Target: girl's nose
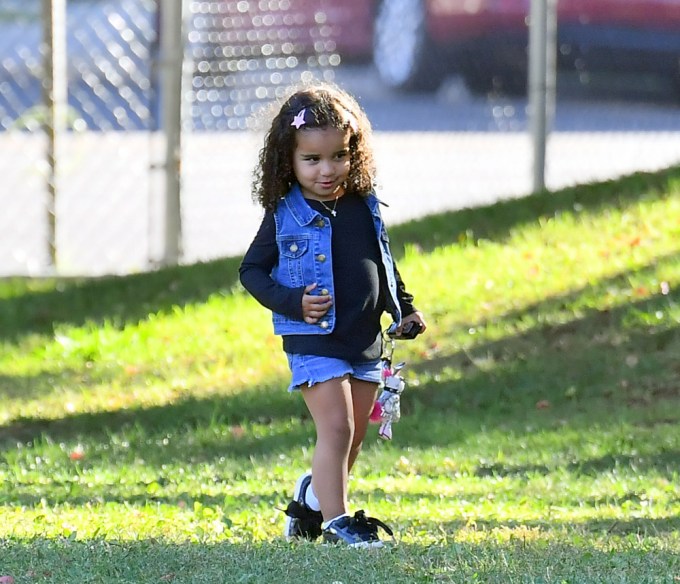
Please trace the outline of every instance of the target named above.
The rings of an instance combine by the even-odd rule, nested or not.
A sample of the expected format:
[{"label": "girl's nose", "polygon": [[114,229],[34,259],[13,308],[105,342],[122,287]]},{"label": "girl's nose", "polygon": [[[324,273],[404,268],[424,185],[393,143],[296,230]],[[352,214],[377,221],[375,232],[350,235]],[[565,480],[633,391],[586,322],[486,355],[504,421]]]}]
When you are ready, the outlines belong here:
[{"label": "girl's nose", "polygon": [[330,176],[333,172],[333,166],[330,162],[326,161],[325,161],[321,163],[320,169],[320,173],[324,176]]}]

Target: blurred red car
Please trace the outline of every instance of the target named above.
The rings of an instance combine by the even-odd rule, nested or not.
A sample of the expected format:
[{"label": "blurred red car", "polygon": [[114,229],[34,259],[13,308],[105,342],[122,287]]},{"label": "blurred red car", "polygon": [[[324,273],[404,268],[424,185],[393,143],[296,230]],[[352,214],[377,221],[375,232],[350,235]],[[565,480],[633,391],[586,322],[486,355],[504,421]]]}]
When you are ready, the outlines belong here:
[{"label": "blurred red car", "polygon": [[[516,94],[525,91],[527,75],[528,18],[531,0],[224,0],[196,4],[210,6],[211,29],[219,31],[211,47],[221,46],[213,57],[254,56],[265,50],[272,56],[328,54],[336,51],[344,58],[372,58],[381,79],[390,87],[402,90],[433,90],[452,72],[459,72],[472,92],[482,93],[497,89]],[[558,13],[558,65],[586,72],[604,71],[660,74],[674,80],[680,91],[680,0],[556,0]],[[250,46],[234,50],[239,43]]]},{"label": "blurred red car", "polygon": [[[385,83],[397,89],[435,89],[452,70],[459,72],[472,92],[486,92],[493,89],[503,89],[514,94],[526,90],[527,68],[528,20],[531,0],[381,0],[375,4],[373,59],[378,72]],[[558,66],[589,72],[601,71],[661,74],[673,79],[680,90],[680,0],[558,0]],[[352,4],[362,4],[356,0]]]}]

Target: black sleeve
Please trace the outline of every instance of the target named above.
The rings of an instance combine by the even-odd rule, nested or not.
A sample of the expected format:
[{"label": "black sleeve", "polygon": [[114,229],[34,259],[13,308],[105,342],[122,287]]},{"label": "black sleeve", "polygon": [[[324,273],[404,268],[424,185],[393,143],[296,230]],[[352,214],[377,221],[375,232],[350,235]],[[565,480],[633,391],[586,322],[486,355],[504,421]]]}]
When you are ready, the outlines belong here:
[{"label": "black sleeve", "polygon": [[403,317],[408,316],[417,310],[413,305],[414,296],[406,291],[405,285],[395,263],[394,264],[394,269],[397,287],[397,295]]},{"label": "black sleeve", "polygon": [[302,307],[302,297],[304,293],[304,288],[289,288],[274,281],[271,276],[271,272],[277,263],[279,255],[276,240],[276,230],[273,212],[267,212],[254,239],[246,252],[239,269],[240,281],[247,291],[264,306],[274,312],[299,320],[303,320]]}]

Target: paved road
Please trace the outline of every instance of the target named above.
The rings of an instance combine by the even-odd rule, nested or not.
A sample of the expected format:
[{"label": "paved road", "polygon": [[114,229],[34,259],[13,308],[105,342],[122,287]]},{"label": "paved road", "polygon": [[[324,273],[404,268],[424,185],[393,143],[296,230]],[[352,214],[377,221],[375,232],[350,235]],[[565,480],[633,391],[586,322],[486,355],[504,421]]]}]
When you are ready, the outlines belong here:
[{"label": "paved road", "polygon": [[[352,67],[338,71],[338,82],[356,94],[374,122],[376,155],[380,173],[380,195],[391,205],[384,213],[389,224],[445,210],[488,203],[499,199],[524,195],[530,190],[531,153],[526,128],[526,101],[503,98],[476,100],[454,78],[435,96],[394,96],[376,84],[369,68]],[[124,273],[148,268],[148,258],[160,258],[162,236],[160,171],[148,170],[162,159],[162,143],[143,131],[70,134],[65,141],[58,210],[61,269],[64,274]],[[549,143],[547,181],[551,188],[617,176],[637,170],[652,170],[680,162],[680,108],[663,95],[653,101],[623,94],[613,99],[577,94],[558,100],[555,128]],[[249,199],[250,177],[263,136],[246,132],[196,133],[185,135],[183,158],[184,193],[183,206],[185,262],[242,254],[252,237],[262,215]],[[0,275],[46,273],[43,139],[37,135],[0,133],[0,208]]]},{"label": "paved road", "polygon": [[[488,132],[527,131],[527,99],[500,95],[480,97],[470,94],[459,77],[451,76],[436,94],[396,95],[375,80],[377,75],[370,66],[355,65],[338,68],[336,75],[337,81],[358,96],[377,131]],[[657,132],[680,131],[680,96],[671,81],[650,77],[603,76],[592,78],[587,85],[582,84],[575,74],[560,73],[557,90],[558,96],[553,128],[557,132]]]}]

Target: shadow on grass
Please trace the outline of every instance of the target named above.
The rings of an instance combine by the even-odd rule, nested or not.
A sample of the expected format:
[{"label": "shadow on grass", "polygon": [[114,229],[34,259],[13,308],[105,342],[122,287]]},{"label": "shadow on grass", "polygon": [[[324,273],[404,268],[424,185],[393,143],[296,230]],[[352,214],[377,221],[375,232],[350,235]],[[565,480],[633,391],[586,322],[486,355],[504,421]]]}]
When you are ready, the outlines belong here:
[{"label": "shadow on grass", "polygon": [[[40,399],[53,393],[56,387],[73,387],[77,385],[81,386],[90,382],[104,384],[118,378],[120,372],[113,368],[106,370],[100,369],[94,372],[86,368],[78,369],[62,367],[58,371],[45,371],[36,374],[12,375],[0,375],[0,399],[15,399],[20,398],[25,401],[33,399]],[[0,436],[2,431],[0,425]]]},{"label": "shadow on grass", "polygon": [[[408,414],[410,401],[421,402],[425,409],[451,408],[455,412],[494,411],[510,418],[524,409],[534,411],[538,400],[548,400],[546,407],[566,407],[569,412],[581,402],[599,398],[607,400],[610,405],[624,408],[648,405],[658,399],[677,399],[680,395],[680,369],[673,355],[680,351],[680,327],[676,324],[651,323],[648,315],[662,313],[680,300],[677,283],[672,283],[674,292],[634,301],[624,297],[616,308],[605,310],[579,307],[582,298],[605,296],[608,290],[630,290],[630,279],[638,275],[650,276],[662,263],[675,264],[680,261],[680,254],[671,254],[632,272],[624,272],[567,294],[556,296],[497,317],[493,320],[458,325],[461,330],[478,330],[505,323],[507,329],[520,328],[530,322],[529,330],[492,342],[472,346],[453,354],[429,355],[424,361],[408,366],[413,372],[434,378],[416,389],[404,405]],[[459,371],[462,379],[440,382],[435,380],[448,370]]]},{"label": "shadow on grass", "polygon": [[[680,302],[678,295],[680,284],[673,283],[672,291],[665,295],[658,294],[650,299],[624,305],[612,310],[600,311],[590,308],[580,310],[582,317],[559,325],[550,324],[538,325],[530,332],[443,356],[431,355],[425,361],[408,366],[415,372],[435,374],[453,366],[470,376],[480,372],[479,359],[488,363],[516,360],[518,365],[528,370],[531,362],[537,361],[541,370],[545,361],[539,353],[536,360],[531,358],[538,348],[547,353],[562,353],[564,357],[556,365],[561,369],[586,351],[599,350],[597,338],[601,337],[603,355],[612,349],[608,342],[617,329],[622,330],[624,318],[635,312],[650,314],[666,309],[669,303]],[[204,400],[190,400],[185,404],[181,401],[171,406],[69,417],[62,424],[77,431],[86,431],[88,427],[121,427],[137,420],[144,425],[156,426],[164,411],[168,411],[176,419],[184,419],[185,412],[197,412],[188,419],[206,419],[212,412],[229,422],[252,419],[260,412],[268,412],[271,418],[290,415],[290,409],[286,407],[290,401],[285,392],[273,391],[268,395],[264,391],[257,400],[245,395]],[[630,281],[640,276],[647,280],[663,264],[673,265],[680,261],[680,252],[657,258],[653,263],[631,271],[623,272],[566,294],[549,298],[497,317],[490,323],[483,321],[458,325],[461,330],[478,329],[503,320],[513,326],[530,318],[539,319],[547,315],[566,313],[573,319],[574,306],[581,304],[581,298],[604,297],[611,290],[630,290]],[[0,397],[38,398],[53,391],[53,387],[71,387],[90,382],[102,384],[110,381],[120,374],[116,369],[68,369],[18,377],[0,375]],[[625,349],[657,353],[678,342],[678,327],[664,328],[649,326],[616,351],[625,361]],[[62,422],[36,421],[35,428],[58,428]],[[563,379],[564,375],[555,372],[555,380]],[[488,371],[485,378],[493,380],[493,373]],[[279,384],[282,388],[287,380],[280,380]],[[0,437],[8,431],[0,429]],[[517,398],[517,393],[505,397]],[[433,384],[435,393],[439,384]],[[22,429],[17,436],[26,434]]]},{"label": "shadow on grass", "polygon": [[[612,454],[597,458],[581,460],[568,464],[563,468],[572,474],[583,476],[596,476],[623,469],[631,469],[642,474],[647,474],[654,470],[656,474],[673,481],[680,465],[680,450],[662,450],[656,453],[631,455],[619,454]],[[528,477],[534,475],[547,475],[557,470],[546,465],[512,465],[496,463],[480,465],[475,471],[475,475],[479,477]],[[634,493],[621,497],[613,497],[609,500],[619,506],[623,502],[633,500],[641,501],[639,493]]]},{"label": "shadow on grass", "polygon": [[[571,531],[582,532],[589,534],[626,535],[632,534],[646,536],[674,535],[680,527],[680,517],[661,518],[617,519],[575,521],[572,519],[565,521],[554,519],[519,521],[511,520],[502,522],[482,519],[475,520],[474,529],[481,532],[487,532],[493,530],[509,530],[521,528],[539,530],[544,533],[565,528]],[[442,524],[442,529],[448,533],[454,533],[466,527],[466,521],[453,521]]]},{"label": "shadow on grass", "polygon": [[[402,403],[402,410],[419,420],[433,416],[434,423],[443,412],[453,412],[457,418],[474,422],[484,418],[497,418],[506,424],[516,421],[521,425],[527,417],[536,415],[536,402],[548,399],[551,409],[564,408],[552,417],[548,411],[543,414],[550,422],[585,411],[593,399],[605,400],[611,420],[630,407],[641,407],[660,399],[677,399],[680,395],[680,367],[676,364],[680,350],[680,333],[677,326],[656,326],[643,320],[635,321],[638,315],[654,314],[676,301],[680,283],[671,282],[672,293],[623,304],[611,310],[579,309],[579,318],[574,319],[574,311],[581,298],[600,296],[609,290],[630,288],[631,272],[625,272],[564,295],[553,297],[485,322],[460,325],[463,330],[506,322],[508,331],[529,319],[534,319],[530,331],[441,356],[428,355],[424,361],[408,366],[414,373],[427,376],[425,382],[409,390]],[[257,391],[245,388],[231,394],[205,398],[178,399],[167,405],[109,412],[84,413],[57,419],[22,419],[0,428],[0,442],[35,441],[44,435],[55,441],[69,441],[82,436],[96,437],[138,426],[148,433],[161,435],[188,428],[239,424],[255,421],[263,423],[294,417],[302,419],[307,416],[301,399],[286,393],[284,380],[271,380]],[[14,393],[25,389],[37,395],[50,390],[55,380],[51,374],[18,380],[14,378],[0,379],[0,396],[11,397],[3,387],[11,387]],[[458,439],[457,433],[420,433],[409,437],[417,446]],[[662,263],[674,264],[680,260],[680,253],[660,258],[654,264],[639,268],[636,273],[650,275]],[[58,377],[61,387],[82,383],[83,371],[65,371]],[[438,380],[439,375],[452,370],[461,372],[458,379]],[[546,323],[546,315],[556,315],[557,324]],[[572,320],[563,323],[562,313]],[[278,438],[273,437],[270,444],[275,447]]]},{"label": "shadow on grass", "polygon": [[164,269],[153,272],[121,277],[106,277],[94,279],[58,279],[56,287],[45,291],[31,290],[30,281],[19,279],[0,281],[0,289],[5,291],[4,298],[0,294],[0,340],[14,341],[23,336],[32,333],[51,333],[55,325],[63,323],[79,326],[91,321],[97,323],[110,322],[117,326],[144,320],[151,314],[172,312],[173,307],[203,302],[216,293],[231,294],[238,281],[238,269],[241,258],[229,258],[205,263]]},{"label": "shadow on grass", "polygon": [[[17,442],[37,442],[44,438],[57,442],[71,442],[77,439],[103,439],[117,433],[135,433],[153,442],[154,438],[170,435],[189,435],[199,431],[205,434],[201,446],[211,452],[211,456],[222,456],[227,449],[230,455],[247,457],[256,452],[266,452],[280,444],[280,436],[256,437],[241,433],[240,424],[269,424],[275,421],[294,419],[304,422],[310,417],[299,394],[288,394],[284,385],[207,398],[191,398],[179,399],[170,404],[133,409],[75,414],[56,419],[46,419],[24,418],[0,427],[0,444],[13,444]],[[167,462],[175,459],[170,450],[150,448],[141,455],[157,462],[157,455]],[[196,450],[192,448],[191,452],[176,452],[179,460],[197,456]],[[230,438],[230,431],[243,437],[234,439]]]},{"label": "shadow on grass", "polygon": [[[616,423],[633,412],[664,399],[677,400],[680,395],[680,369],[676,363],[680,348],[680,333],[677,326],[659,326],[634,320],[636,314],[652,314],[679,300],[676,283],[671,283],[674,293],[623,304],[608,311],[582,310],[577,320],[532,326],[530,331],[441,356],[432,356],[408,367],[426,381],[409,389],[402,402],[404,417],[398,428],[405,442],[417,447],[451,445],[465,438],[460,428],[470,431],[488,422],[524,434],[528,423],[548,428],[561,424],[592,424],[587,412],[601,411],[600,424]],[[0,428],[0,443],[9,446],[18,442],[35,442],[45,438],[58,443],[83,439],[94,440],[137,429],[150,440],[170,434],[205,433],[201,446],[207,460],[228,450],[230,456],[243,457],[280,448],[282,437],[275,432],[256,439],[245,432],[238,441],[229,437],[229,427],[252,423],[266,424],[295,419],[306,422],[308,415],[300,397],[286,393],[284,381],[270,380],[268,386],[205,398],[180,398],[167,405],[109,412],[84,413],[57,419],[20,419]],[[566,313],[572,320],[579,298],[597,295],[621,285],[629,288],[629,272],[558,297],[551,298],[494,319],[507,321],[509,330],[528,319]],[[144,446],[141,456],[156,461],[158,455],[169,461],[195,456],[195,452],[161,450],[160,454]],[[50,386],[52,379],[22,379],[20,387]],[[81,373],[73,371],[60,378],[60,385],[82,382]],[[667,419],[653,418],[645,424],[677,423],[676,412],[671,409]],[[658,260],[662,262],[678,262],[680,253]],[[487,326],[482,322],[462,326],[462,330]],[[640,268],[639,272],[652,273],[653,265]],[[426,419],[430,431],[424,433],[420,428]],[[536,410],[538,402],[546,402],[545,410]],[[460,374],[447,379],[451,370]]]},{"label": "shadow on grass", "polygon": [[[252,508],[253,513],[258,513],[258,506],[264,506],[268,515],[273,511],[275,519],[284,520],[283,512],[293,492],[261,491],[255,487],[247,493],[233,494],[225,488],[226,495],[208,494],[199,490],[190,492],[174,489],[170,479],[161,477],[156,481],[137,484],[133,491],[130,484],[77,485],[72,482],[53,480],[44,493],[40,485],[25,483],[15,485],[7,500],[11,505],[35,509],[45,505],[51,509],[63,504],[72,508],[114,504],[139,507],[159,504],[189,510],[196,508],[222,509],[226,515],[239,514],[243,509]],[[529,519],[497,521],[480,517],[474,519],[475,528],[483,529],[527,527],[549,530],[563,528],[584,529],[589,532],[607,531],[619,534],[638,533],[657,535],[664,533],[674,533],[680,529],[680,516],[664,517],[631,517],[628,512],[626,518],[587,519],[579,520],[553,518],[548,508],[540,519]],[[455,510],[462,500],[466,506],[478,502],[481,508],[488,500],[488,495],[477,490],[457,492],[455,498],[445,499],[438,493],[422,492],[409,488],[408,492],[393,490],[387,495],[379,488],[372,490],[352,488],[352,501],[365,500],[370,507],[372,502],[385,500],[395,505],[393,515],[400,516],[399,522],[407,521],[415,529],[431,530],[434,523],[444,531],[454,533],[468,525],[471,518],[469,510],[461,511],[461,519],[442,523],[430,518],[417,516],[405,518],[400,510],[397,501],[417,501],[420,508],[435,509],[443,505]],[[553,507],[568,506],[572,508],[589,509],[596,513],[604,507],[623,509],[630,504],[644,514],[645,495],[635,491],[626,491],[610,497],[585,498],[575,493],[571,497],[554,495]],[[234,480],[233,476],[216,474],[213,478],[214,484],[227,486]],[[165,489],[172,494],[160,494],[159,489]]]},{"label": "shadow on grass", "polygon": [[[31,333],[50,333],[57,323],[81,325],[89,321],[100,323],[108,321],[120,326],[147,318],[149,314],[169,312],[173,307],[202,302],[215,293],[231,294],[237,282],[240,258],[230,258],[202,264],[166,269],[155,272],[130,276],[89,279],[58,280],[56,289],[42,291],[32,288],[29,281],[19,279],[0,281],[0,340],[14,341]],[[541,193],[524,198],[505,201],[488,206],[445,213],[391,227],[393,251],[399,258],[407,245],[414,244],[427,251],[439,246],[458,242],[473,243],[481,238],[496,240],[503,239],[514,227],[563,212],[597,212],[608,207],[625,207],[642,199],[666,196],[663,191],[680,180],[680,166],[656,173],[638,173],[622,179],[565,189],[554,193]]]}]

